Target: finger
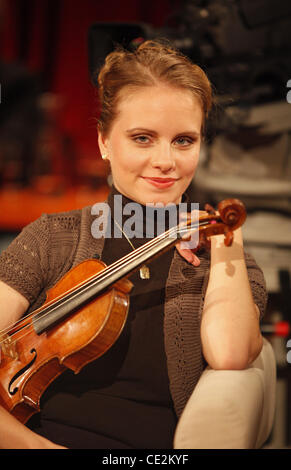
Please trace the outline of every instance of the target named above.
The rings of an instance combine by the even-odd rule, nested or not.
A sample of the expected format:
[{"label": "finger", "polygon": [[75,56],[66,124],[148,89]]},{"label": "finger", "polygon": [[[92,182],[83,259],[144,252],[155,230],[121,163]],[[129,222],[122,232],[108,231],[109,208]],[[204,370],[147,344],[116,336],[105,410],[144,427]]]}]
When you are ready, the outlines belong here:
[{"label": "finger", "polygon": [[176,247],[181,256],[182,256],[191,264],[195,266],[199,266],[200,265],[200,261],[198,257],[190,250],[181,248],[180,244],[177,244]]}]

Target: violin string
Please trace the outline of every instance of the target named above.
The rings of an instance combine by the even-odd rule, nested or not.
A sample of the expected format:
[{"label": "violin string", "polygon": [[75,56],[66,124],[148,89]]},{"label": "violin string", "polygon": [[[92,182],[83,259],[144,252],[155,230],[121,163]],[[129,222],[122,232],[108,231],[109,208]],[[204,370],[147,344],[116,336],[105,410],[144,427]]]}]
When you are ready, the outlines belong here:
[{"label": "violin string", "polygon": [[[44,311],[48,307],[49,311],[39,318],[35,320],[35,323],[51,313],[56,308],[55,304],[59,301],[61,302],[65,300],[66,295],[71,295],[75,296],[79,294],[78,289],[87,289],[96,283],[109,277],[117,271],[120,265],[130,261],[140,255],[144,251],[146,252],[161,241],[177,233],[178,231],[187,233],[193,229],[197,229],[197,221],[194,225],[186,226],[181,225],[174,227],[148,242],[119,260],[118,260],[107,268],[106,268],[96,275],[93,275],[91,279],[90,278],[84,283],[80,283],[77,287],[76,285],[70,294],[70,292],[55,299],[51,305],[45,305],[42,311]],[[35,311],[16,322],[12,327],[10,326],[0,331],[0,335],[14,328],[24,322],[24,326],[11,334],[10,339],[21,330],[29,329],[33,327],[32,323],[25,324],[29,319],[37,314],[41,314],[41,310],[37,312]],[[209,221],[208,219],[198,224],[200,226],[207,225]],[[19,340],[23,338],[25,334],[16,339]],[[5,338],[0,341],[0,344],[5,341]],[[13,345],[13,342],[9,343]],[[66,300],[71,300],[70,298]]]}]

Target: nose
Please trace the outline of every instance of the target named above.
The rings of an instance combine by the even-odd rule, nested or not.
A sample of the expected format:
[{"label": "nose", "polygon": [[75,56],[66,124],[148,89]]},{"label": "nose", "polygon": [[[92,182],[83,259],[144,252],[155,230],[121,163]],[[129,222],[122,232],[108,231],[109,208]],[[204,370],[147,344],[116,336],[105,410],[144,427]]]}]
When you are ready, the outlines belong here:
[{"label": "nose", "polygon": [[175,159],[173,149],[169,146],[171,145],[165,144],[167,145],[161,145],[156,148],[153,155],[152,154],[151,163],[154,169],[155,168],[159,168],[161,171],[166,172],[175,169]]}]

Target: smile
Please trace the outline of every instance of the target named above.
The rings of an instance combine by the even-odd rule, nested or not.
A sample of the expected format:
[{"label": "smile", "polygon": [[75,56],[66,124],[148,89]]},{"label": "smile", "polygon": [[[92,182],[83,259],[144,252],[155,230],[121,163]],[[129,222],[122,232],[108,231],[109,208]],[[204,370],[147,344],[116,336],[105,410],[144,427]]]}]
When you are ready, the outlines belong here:
[{"label": "smile", "polygon": [[156,187],[161,188],[167,188],[172,186],[177,180],[178,179],[172,178],[167,178],[149,177],[141,177],[150,184]]}]

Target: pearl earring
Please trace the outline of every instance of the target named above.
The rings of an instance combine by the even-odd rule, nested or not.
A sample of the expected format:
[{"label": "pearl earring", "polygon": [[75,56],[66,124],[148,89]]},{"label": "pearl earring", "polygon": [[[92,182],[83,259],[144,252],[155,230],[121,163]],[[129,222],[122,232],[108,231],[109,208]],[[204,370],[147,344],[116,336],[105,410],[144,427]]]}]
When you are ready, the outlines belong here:
[{"label": "pearl earring", "polygon": [[106,160],[107,158],[107,154],[104,154],[101,156],[103,160]]}]

